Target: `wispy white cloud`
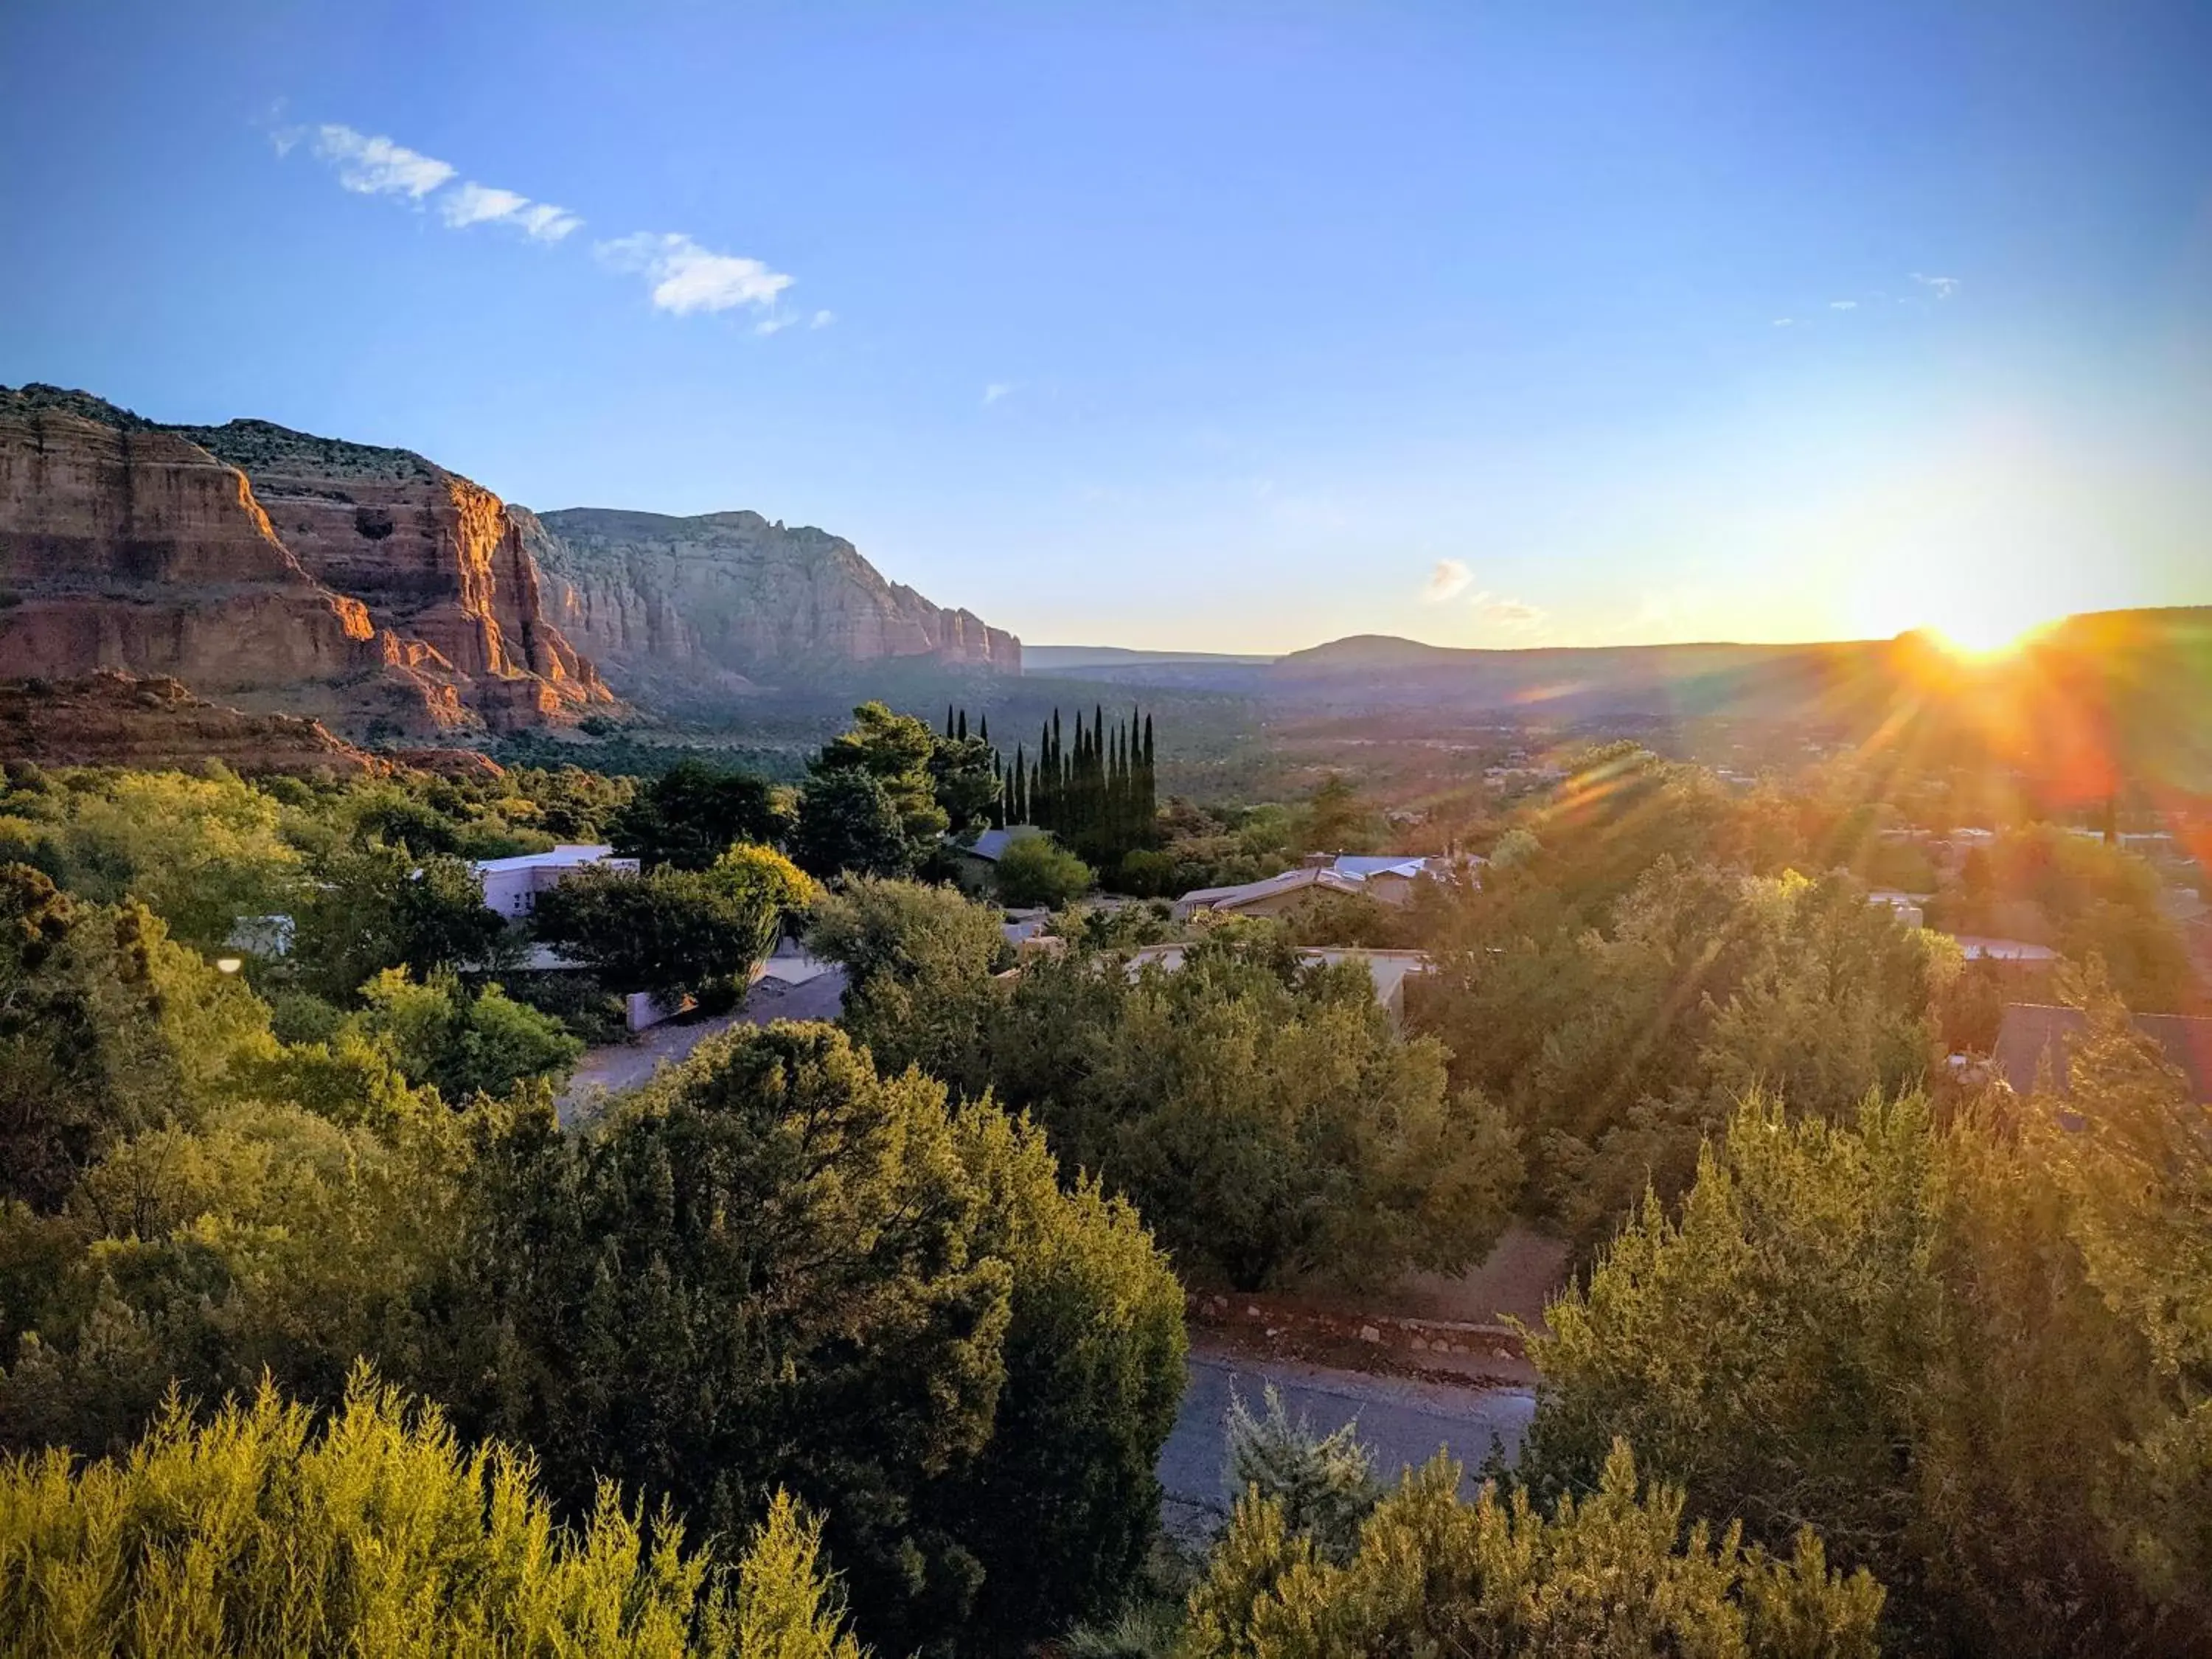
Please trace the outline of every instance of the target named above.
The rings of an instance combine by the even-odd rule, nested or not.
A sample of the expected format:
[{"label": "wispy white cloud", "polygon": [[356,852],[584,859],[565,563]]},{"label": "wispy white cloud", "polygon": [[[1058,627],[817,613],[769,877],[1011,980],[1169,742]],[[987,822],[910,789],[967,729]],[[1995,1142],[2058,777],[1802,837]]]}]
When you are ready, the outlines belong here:
[{"label": "wispy white cloud", "polygon": [[1858,309],[1859,302],[1855,300],[1845,299],[1828,301],[1828,308],[1834,311],[1845,312]]},{"label": "wispy white cloud", "polygon": [[342,187],[358,193],[401,195],[417,201],[451,180],[458,171],[452,164],[416,152],[381,136],[368,136],[343,125],[325,124],[315,129],[313,153],[333,167]]},{"label": "wispy white cloud", "polygon": [[1794,326],[1796,322],[1796,319],[1790,317],[1782,317],[1772,319],[1771,326],[1778,328],[1785,328]]},{"label": "wispy white cloud", "polygon": [[769,306],[795,280],[753,258],[716,252],[678,233],[640,233],[597,245],[597,254],[612,268],[643,275],[650,285],[652,304],[679,316],[700,311],[718,313],[742,306]]},{"label": "wispy white cloud", "polygon": [[1016,388],[1012,383],[994,382],[987,385],[983,391],[981,401],[985,406],[991,405],[1010,395]]},{"label": "wispy white cloud", "polygon": [[448,225],[457,228],[479,223],[512,218],[530,204],[528,199],[516,192],[466,182],[439,197],[440,213]]},{"label": "wispy white cloud", "polygon": [[[585,220],[573,211],[507,189],[461,179],[453,164],[341,124],[276,128],[269,136],[280,159],[305,141],[349,192],[399,197],[412,204],[434,205],[444,224],[457,230],[487,224],[506,225],[539,242],[558,243],[582,227]],[[801,325],[818,330],[836,320],[829,309],[784,314],[775,309],[777,299],[795,280],[755,258],[714,252],[684,234],[641,232],[596,244],[595,252],[604,264],[645,277],[653,307],[679,315],[756,306],[768,312],[755,325],[764,336]]]},{"label": "wispy white cloud", "polygon": [[1463,561],[1446,558],[1436,562],[1423,588],[1421,597],[1425,603],[1441,603],[1453,599],[1467,590],[1473,583],[1473,573]]},{"label": "wispy white cloud", "polygon": [[[414,204],[433,199],[445,224],[457,230],[483,223],[508,223],[538,241],[557,241],[581,226],[581,218],[563,208],[533,201],[518,192],[470,181],[454,184],[459,170],[449,162],[419,153],[381,135],[367,135],[343,124],[326,124],[313,128],[313,153],[331,167],[343,188],[359,194],[398,196]],[[279,158],[286,156],[311,131],[295,126],[272,131],[270,139]]]},{"label": "wispy white cloud", "polygon": [[1480,608],[1486,618],[1504,627],[1522,631],[1531,630],[1541,625],[1548,614],[1541,608],[1517,600],[1494,597],[1487,599]]},{"label": "wispy white cloud", "polygon": [[820,329],[831,325],[836,319],[835,312],[825,308],[817,310],[813,314],[808,325],[810,329]]},{"label": "wispy white cloud", "polygon": [[536,203],[512,191],[486,186],[470,181],[441,194],[436,200],[447,224],[458,229],[478,223],[508,223],[521,230],[535,240],[558,241],[581,226],[581,218],[568,210],[549,204]]},{"label": "wispy white cloud", "polygon": [[1962,285],[1961,279],[1950,276],[1929,275],[1916,271],[1911,274],[1911,279],[1917,283],[1931,291],[1936,299],[1942,300],[1952,297]]}]

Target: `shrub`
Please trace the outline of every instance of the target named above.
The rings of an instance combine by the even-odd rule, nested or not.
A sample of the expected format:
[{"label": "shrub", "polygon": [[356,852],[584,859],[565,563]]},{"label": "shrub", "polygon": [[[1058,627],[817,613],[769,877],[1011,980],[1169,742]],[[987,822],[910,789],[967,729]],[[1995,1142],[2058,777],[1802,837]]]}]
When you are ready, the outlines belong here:
[{"label": "shrub", "polygon": [[684,1529],[665,1509],[649,1528],[605,1485],[580,1533],[561,1530],[534,1486],[529,1457],[497,1442],[464,1450],[434,1406],[410,1410],[360,1370],[327,1425],[265,1385],[250,1406],[229,1406],[198,1427],[174,1398],[129,1456],[75,1468],[66,1450],[0,1466],[0,1620],[11,1653],[32,1659],[100,1653],[147,1659],[288,1659],[303,1654],[421,1655],[556,1652],[756,1659],[861,1659],[817,1562],[818,1526],[780,1493],[733,1573],[683,1547]]},{"label": "shrub", "polygon": [[1000,902],[1009,906],[1057,908],[1088,891],[1097,880],[1091,867],[1048,835],[1036,835],[1016,839],[1004,849],[995,872],[996,890]]},{"label": "shrub", "polygon": [[1456,1498],[1460,1468],[1443,1457],[1407,1479],[1367,1519],[1351,1558],[1340,1565],[1323,1558],[1312,1539],[1292,1532],[1279,1502],[1256,1495],[1243,1499],[1190,1602],[1182,1659],[1322,1659],[1322,1656],[1405,1654],[1571,1655],[1589,1659],[1874,1659],[1882,1590],[1864,1571],[1845,1577],[1828,1571],[1819,1538],[1803,1531],[1787,1561],[1743,1546],[1733,1526],[1715,1540],[1703,1522],[1682,1531],[1683,1496],[1663,1486],[1640,1492],[1633,1460],[1624,1443],[1613,1449],[1596,1492],[1581,1501],[1565,1498],[1547,1517],[1520,1491],[1507,1500],[1487,1485],[1472,1505]]}]

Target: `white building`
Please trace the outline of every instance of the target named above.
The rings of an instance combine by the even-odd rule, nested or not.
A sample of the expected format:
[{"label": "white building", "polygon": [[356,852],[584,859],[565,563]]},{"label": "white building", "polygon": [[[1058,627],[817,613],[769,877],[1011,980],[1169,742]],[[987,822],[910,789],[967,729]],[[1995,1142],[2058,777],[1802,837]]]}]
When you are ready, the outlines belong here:
[{"label": "white building", "polygon": [[555,886],[582,867],[599,866],[635,873],[640,869],[636,859],[613,857],[611,846],[594,844],[561,844],[545,852],[474,862],[472,866],[483,883],[485,906],[511,920],[528,915],[533,909],[538,895]]}]

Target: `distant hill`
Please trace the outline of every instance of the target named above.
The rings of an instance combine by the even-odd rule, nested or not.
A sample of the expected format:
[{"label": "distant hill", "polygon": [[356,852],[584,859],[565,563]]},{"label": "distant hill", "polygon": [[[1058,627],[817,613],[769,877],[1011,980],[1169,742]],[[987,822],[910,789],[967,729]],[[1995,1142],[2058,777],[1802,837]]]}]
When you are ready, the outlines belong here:
[{"label": "distant hill", "polygon": [[2061,686],[2132,709],[2138,720],[2192,715],[2212,734],[2212,608],[2181,607],[2097,613],[2070,618],[2040,633],[2015,653],[1978,665],[1961,663],[1930,636],[1911,633],[1893,640],[1784,644],[1723,642],[1504,650],[1442,647],[1390,635],[1352,635],[1268,660],[1133,652],[1109,658],[1103,647],[1080,647],[1090,661],[1062,662],[1051,671],[1072,678],[1237,694],[1291,711],[1433,713],[1453,715],[1510,714],[1573,721],[1620,717],[1677,719],[1717,714],[1790,720],[1814,718],[1854,724],[1909,692],[1939,704],[1960,684],[2002,686],[2026,702],[2046,697]]},{"label": "distant hill", "polygon": [[1059,673],[1073,670],[1136,668],[1174,665],[1264,665],[1278,660],[1273,655],[1202,652],[1152,651],[1123,647],[1091,646],[1024,646],[1024,669],[1039,673]]}]

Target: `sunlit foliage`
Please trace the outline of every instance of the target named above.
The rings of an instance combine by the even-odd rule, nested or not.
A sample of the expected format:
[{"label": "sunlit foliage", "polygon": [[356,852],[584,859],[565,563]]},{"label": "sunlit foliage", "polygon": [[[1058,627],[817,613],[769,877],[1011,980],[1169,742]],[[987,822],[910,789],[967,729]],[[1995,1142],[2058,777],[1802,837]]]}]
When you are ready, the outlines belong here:
[{"label": "sunlit foliage", "polygon": [[530,1455],[497,1442],[464,1447],[434,1406],[411,1408],[362,1369],[327,1424],[268,1387],[198,1425],[175,1400],[127,1455],[76,1468],[63,1449],[0,1467],[0,1624],[9,1652],[33,1659],[102,1653],[142,1659],[287,1659],[321,1653],[384,1656],[583,1652],[636,1659],[862,1659],[819,1563],[817,1525],[779,1493],[732,1571],[705,1553],[685,1552],[684,1528],[665,1510],[650,1522],[605,1485],[580,1531],[563,1529],[536,1488]]},{"label": "sunlit foliage", "polygon": [[1328,1560],[1312,1537],[1291,1530],[1279,1502],[1256,1494],[1243,1499],[1190,1601],[1182,1659],[1314,1659],[1357,1654],[1578,1655],[1600,1659],[1873,1659],[1883,1591],[1867,1574],[1830,1571],[1818,1536],[1802,1531],[1785,1559],[1743,1546],[1737,1529],[1684,1524],[1683,1494],[1661,1485],[1640,1491],[1635,1462],[1624,1443],[1609,1455],[1595,1492],[1544,1514],[1519,1490],[1508,1499],[1486,1486],[1473,1504],[1457,1498],[1460,1468],[1441,1457],[1382,1500],[1360,1529],[1356,1550],[1341,1564]]}]

